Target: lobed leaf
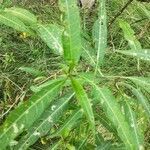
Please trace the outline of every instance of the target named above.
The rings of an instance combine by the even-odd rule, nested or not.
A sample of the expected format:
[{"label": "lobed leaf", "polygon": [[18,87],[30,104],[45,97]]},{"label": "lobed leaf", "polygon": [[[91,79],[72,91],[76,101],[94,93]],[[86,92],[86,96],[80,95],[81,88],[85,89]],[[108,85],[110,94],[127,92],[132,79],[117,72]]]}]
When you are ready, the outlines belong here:
[{"label": "lobed leaf", "polygon": [[82,86],[76,79],[72,78],[71,80],[73,89],[74,89],[75,93],[80,105],[81,105],[82,108],[86,116],[89,121],[90,124],[94,134],[95,132],[95,125],[94,116],[92,108],[92,104],[89,99],[85,91]]},{"label": "lobed leaf", "polygon": [[81,53],[81,47],[82,49],[81,42],[81,32],[80,21],[79,10],[77,6],[77,1],[73,0],[59,0],[59,4],[60,8],[64,15],[64,22],[65,30],[63,34],[63,39],[64,57],[65,61],[67,62],[69,66],[73,67],[79,61]]},{"label": "lobed leaf", "polygon": [[105,7],[106,3],[106,0],[99,0],[99,6],[98,19],[95,23],[93,27],[93,40],[95,44],[95,48],[97,52],[96,69],[101,63],[102,65],[103,61],[107,45],[107,21],[106,6]]},{"label": "lobed leaf", "polygon": [[0,128],[0,142],[1,148],[2,150],[6,148],[12,141],[15,138],[21,133],[24,131],[22,130],[29,128],[40,116],[43,112],[49,105],[50,103],[54,98],[57,94],[57,93],[64,83],[64,80],[54,80],[54,82],[48,86],[43,89],[39,92],[34,95],[27,101],[21,105],[12,112],[10,114],[4,123]]},{"label": "lobed leaf", "polygon": [[56,25],[50,24],[46,25],[38,24],[38,26],[36,30],[38,35],[47,45],[55,54],[62,54],[63,52],[63,48],[61,40],[62,34],[62,30]]},{"label": "lobed leaf", "polygon": [[148,61],[150,61],[150,50],[146,49],[142,49],[140,50],[129,50],[125,51],[121,50],[117,50],[116,52],[120,52],[119,53],[131,56],[136,57],[136,58]]},{"label": "lobed leaf", "polygon": [[12,7],[10,8],[5,8],[5,10],[4,11],[9,14],[13,17],[16,17],[26,24],[29,25],[31,25],[37,23],[37,17],[33,14],[31,13],[27,10],[22,8]]},{"label": "lobed leaf", "polygon": [[48,132],[52,127],[59,119],[62,115],[63,113],[66,109],[68,105],[69,100],[71,99],[74,94],[72,94],[67,96],[66,96],[57,101],[52,103],[48,108],[41,116],[32,126],[27,132],[27,134],[19,140],[19,143],[13,148],[16,150],[22,150],[28,149],[28,147],[32,145],[41,137],[47,134]]},{"label": "lobed leaf", "polygon": [[1,12],[0,15],[0,23],[15,29],[18,31],[25,32],[30,32],[30,30],[28,28],[21,20],[14,16],[13,18],[12,15],[8,13],[5,12]]}]

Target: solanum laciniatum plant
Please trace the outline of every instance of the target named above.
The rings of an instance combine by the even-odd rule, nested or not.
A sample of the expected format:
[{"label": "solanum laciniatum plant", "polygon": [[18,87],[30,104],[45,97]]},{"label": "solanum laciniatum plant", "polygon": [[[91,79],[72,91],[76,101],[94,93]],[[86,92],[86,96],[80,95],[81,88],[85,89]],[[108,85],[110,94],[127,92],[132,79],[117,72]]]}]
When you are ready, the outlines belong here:
[{"label": "solanum laciniatum plant", "polygon": [[[82,24],[79,8],[76,0],[59,0],[58,3],[61,14],[61,22],[59,25],[55,24],[45,24],[40,22],[34,14],[25,9],[13,7],[9,8],[2,7],[0,11],[0,23],[15,29],[19,32],[33,36],[39,36],[41,40],[47,44],[51,51],[62,58],[62,63],[59,77],[47,81],[40,85],[32,87],[33,96],[20,104],[13,110],[9,114],[0,128],[0,149],[10,149],[23,150],[27,149],[40,140],[44,143],[46,141],[50,149],[113,149],[142,150],[145,146],[144,135],[149,126],[150,112],[149,96],[150,92],[150,77],[138,76],[111,76],[102,72],[101,68],[105,62],[105,55],[108,49],[107,40],[108,31],[106,0],[97,0],[97,17],[92,29],[91,37],[86,38],[86,31]],[[140,70],[140,66],[141,60],[150,61],[150,49],[143,49],[139,41],[137,40],[131,27],[125,20],[118,20],[118,24],[122,30],[126,41],[128,42],[130,50],[115,50],[116,54],[129,55],[137,58],[137,70]],[[107,140],[100,130],[101,128],[113,137]],[[80,69],[85,67],[86,64],[90,67],[89,71],[84,72]],[[25,67],[20,69],[30,72],[38,73]],[[110,86],[110,81],[114,82],[114,86]],[[84,59],[84,64],[80,61]],[[147,9],[147,18],[149,13]]]}]

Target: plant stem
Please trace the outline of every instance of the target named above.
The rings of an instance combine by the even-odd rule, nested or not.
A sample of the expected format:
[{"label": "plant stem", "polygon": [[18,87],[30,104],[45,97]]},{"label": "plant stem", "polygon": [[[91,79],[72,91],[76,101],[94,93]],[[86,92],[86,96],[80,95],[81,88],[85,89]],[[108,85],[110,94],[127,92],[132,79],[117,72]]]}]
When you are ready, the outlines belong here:
[{"label": "plant stem", "polygon": [[110,22],[109,25],[109,29],[115,21],[124,11],[132,2],[134,0],[129,0],[123,7],[113,18]]}]

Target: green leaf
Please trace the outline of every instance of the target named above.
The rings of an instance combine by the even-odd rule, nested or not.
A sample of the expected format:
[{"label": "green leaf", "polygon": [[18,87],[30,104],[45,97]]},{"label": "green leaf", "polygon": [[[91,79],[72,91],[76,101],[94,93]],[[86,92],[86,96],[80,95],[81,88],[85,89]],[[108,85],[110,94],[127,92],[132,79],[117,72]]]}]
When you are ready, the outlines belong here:
[{"label": "green leaf", "polygon": [[[93,67],[97,66],[96,65],[96,57],[95,50],[91,47],[93,46],[89,44],[91,43],[86,40],[82,40],[82,51],[83,49],[82,53],[82,57],[86,62],[87,60],[87,63]],[[100,69],[97,68],[100,75],[103,76],[103,75],[100,70]]]},{"label": "green leaf", "polygon": [[61,40],[62,32],[62,30],[56,25],[50,24],[46,25],[38,24],[38,26],[36,30],[37,33],[40,37],[47,45],[55,54],[62,54],[63,52],[63,48]]},{"label": "green leaf", "polygon": [[91,43],[84,39],[82,39],[82,57],[86,62],[87,60],[87,63],[93,67],[97,66],[96,65],[96,60],[95,62],[96,57],[95,50],[92,48]]},{"label": "green leaf", "polygon": [[24,150],[28,148],[28,147],[32,145],[41,137],[47,134],[48,132],[52,127],[59,119],[62,115],[63,113],[66,109],[68,105],[69,100],[73,97],[74,94],[70,95],[68,95],[60,99],[55,102],[52,102],[51,106],[48,107],[48,108],[42,115],[32,126],[27,132],[27,133],[24,137],[19,140],[19,142],[15,147],[16,150]]},{"label": "green leaf", "polygon": [[94,134],[95,130],[95,125],[94,116],[92,108],[92,104],[89,99],[85,91],[82,86],[76,79],[72,78],[71,80],[72,84],[72,86],[76,94],[77,100],[78,98],[79,103],[81,106],[86,116],[89,121],[90,124]]},{"label": "green leaf", "polygon": [[52,138],[58,136],[64,135],[64,136],[68,135],[68,134],[73,127],[74,126],[75,126],[78,120],[82,117],[83,113],[84,112],[80,109],[79,109],[75,111],[68,117],[70,118],[67,118],[67,119],[63,124],[56,132],[51,134],[49,137],[50,138]]},{"label": "green leaf", "polygon": [[15,138],[21,133],[22,133],[24,129],[28,128],[38,119],[45,109],[49,106],[50,102],[54,99],[60,89],[64,83],[64,80],[54,80],[54,82],[48,86],[43,89],[39,92],[34,95],[27,101],[21,105],[12,112],[10,114],[4,123],[0,128],[0,141],[1,149],[5,149],[7,145],[9,145],[12,141]]},{"label": "green leaf", "polygon": [[116,142],[118,143],[114,144],[114,141],[109,140],[105,140],[99,133],[97,134],[96,135],[96,144],[97,146],[95,150],[126,150],[126,148],[125,148],[123,143]]},{"label": "green leaf", "polygon": [[[53,80],[49,80],[45,82],[44,82],[39,85],[34,85],[29,88],[34,92],[38,92],[42,90],[44,88],[52,84],[53,82]],[[65,78],[63,77],[58,78],[61,80],[62,80]]]},{"label": "green leaf", "polygon": [[8,13],[3,12],[1,13],[0,14],[0,23],[13,28],[17,30],[17,31],[26,32],[30,32],[30,31],[26,25],[20,20],[16,17],[14,16],[13,18],[12,15]]},{"label": "green leaf", "polygon": [[134,32],[130,25],[125,21],[120,19],[119,21],[119,25],[120,27],[123,31],[125,39],[127,40],[129,45],[132,50],[138,50],[142,49],[140,42],[137,40],[134,34]]},{"label": "green leaf", "polygon": [[112,143],[108,141],[109,142],[105,142],[103,143],[99,146],[96,146],[98,147],[94,150],[110,150],[112,146],[111,143],[112,145]]},{"label": "green leaf", "polygon": [[126,121],[125,118],[120,109],[120,107],[113,95],[109,89],[105,87],[104,88],[100,88],[93,82],[86,78],[82,78],[84,79],[91,84],[93,88],[97,91],[97,97],[99,97],[99,100],[102,107],[106,115],[111,122],[112,122],[116,129],[118,133],[118,135],[124,143],[127,149],[134,149],[134,136],[133,138],[130,134],[131,131],[129,125]]},{"label": "green leaf", "polygon": [[148,49],[142,49],[140,50],[126,50],[128,51],[121,50],[117,50],[115,51],[126,55],[127,55],[135,57],[139,59],[146,60],[146,61],[150,61],[150,50]]},{"label": "green leaf", "polygon": [[95,48],[97,52],[96,68],[98,68],[101,63],[102,65],[104,57],[107,45],[107,21],[106,17],[107,19],[106,8],[106,0],[99,0],[99,6],[98,19],[95,23],[93,27],[93,40],[95,44]]},{"label": "green leaf", "polygon": [[54,143],[48,148],[45,150],[57,150],[62,143],[61,144],[61,140],[58,141]]},{"label": "green leaf", "polygon": [[132,130],[131,129],[131,133],[133,136],[135,141],[134,142],[137,150],[138,149],[144,149],[144,140],[143,136],[144,137],[140,131],[140,129],[139,129],[137,124],[136,115],[134,111],[133,111],[127,101],[124,103],[125,112],[127,121],[128,121]]},{"label": "green leaf", "polygon": [[64,22],[65,30],[63,34],[63,39],[64,57],[65,61],[72,67],[75,65],[76,65],[80,58],[81,52],[81,47],[82,49],[81,42],[81,32],[80,21],[79,10],[77,6],[77,1],[73,0],[59,0],[59,4],[60,8],[64,15]]},{"label": "green leaf", "polygon": [[37,23],[37,19],[35,15],[31,13],[27,10],[22,8],[12,7],[10,8],[6,8],[4,11],[9,14],[13,17],[15,16],[16,17],[26,24],[29,25],[31,25]]},{"label": "green leaf", "polygon": [[96,136],[96,140],[97,138],[96,143],[97,146],[95,150],[126,150],[126,148],[125,148],[123,143],[118,143],[118,141],[115,145],[113,140],[106,140],[98,133]]},{"label": "green leaf", "polygon": [[125,83],[120,83],[123,85],[124,85],[131,90],[133,94],[137,97],[138,102],[141,104],[145,111],[148,117],[149,119],[150,117],[150,106],[149,102],[145,96],[144,96],[140,90],[141,89],[137,89],[130,85]]},{"label": "green leaf", "polygon": [[24,71],[31,74],[35,76],[39,76],[43,74],[42,72],[36,69],[29,67],[20,67],[19,69],[22,71]]},{"label": "green leaf", "polygon": [[125,118],[122,113],[120,109],[119,105],[113,96],[110,90],[106,88],[103,88],[101,89],[96,86],[94,87],[97,89],[97,93],[99,96],[99,100],[103,108],[103,109],[107,115],[108,119],[109,118],[116,128],[118,132],[119,137],[120,137],[128,149],[133,149],[135,145],[134,141],[134,137],[132,137],[130,133],[131,131],[128,124],[125,120]]},{"label": "green leaf", "polygon": [[99,114],[96,114],[96,118],[99,122],[101,124],[110,132],[111,132],[117,137],[118,137],[117,132],[114,126],[109,120],[106,116],[106,114],[105,116],[102,112],[98,115]]},{"label": "green leaf", "polygon": [[129,79],[137,85],[145,90],[149,93],[150,93],[150,77],[128,77],[128,79]]}]

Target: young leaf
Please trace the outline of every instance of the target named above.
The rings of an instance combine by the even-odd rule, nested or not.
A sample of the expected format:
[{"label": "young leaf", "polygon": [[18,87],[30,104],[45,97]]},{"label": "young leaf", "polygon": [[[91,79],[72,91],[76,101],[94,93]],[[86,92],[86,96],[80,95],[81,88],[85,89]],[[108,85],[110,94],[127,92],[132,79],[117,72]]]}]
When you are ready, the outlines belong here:
[{"label": "young leaf", "polygon": [[55,54],[61,54],[63,53],[62,42],[61,43],[62,30],[56,25],[50,24],[46,25],[38,24],[37,30],[36,28],[37,33],[40,37],[47,45]]},{"label": "young leaf", "polygon": [[136,115],[135,113],[131,108],[127,101],[126,101],[124,105],[126,118],[129,123],[132,130],[131,131],[131,135],[132,133],[133,137],[135,137],[134,141],[135,143],[136,149],[144,149],[144,141],[142,133],[141,133],[139,128],[138,127],[136,118],[135,114]]},{"label": "young leaf", "polygon": [[69,117],[58,130],[54,133],[51,133],[53,134],[48,137],[50,138],[55,137],[60,135],[64,135],[68,133],[76,123],[78,120],[79,119],[82,117],[83,112],[80,110],[82,109],[78,110],[77,110],[72,113]]},{"label": "young leaf", "polygon": [[93,27],[93,40],[95,44],[95,48],[97,52],[96,68],[96,70],[99,66],[99,65],[103,63],[103,61],[107,45],[107,25],[106,16],[107,18],[106,9],[106,0],[99,0],[99,11],[98,16],[99,14],[98,18],[99,17],[97,21],[95,23]]},{"label": "young leaf", "polygon": [[75,93],[80,105],[81,105],[82,108],[85,114],[88,119],[90,124],[93,131],[94,133],[95,131],[95,125],[94,116],[92,108],[92,104],[88,98],[88,97],[85,91],[82,86],[76,79],[72,78],[71,80],[73,89],[74,89]]},{"label": "young leaf", "polygon": [[128,51],[119,50],[115,51],[126,55],[127,55],[135,57],[139,59],[146,60],[146,61],[150,61],[150,50],[146,49],[143,49],[139,50],[126,50]]},{"label": "young leaf", "polygon": [[12,112],[10,114],[4,123],[0,128],[0,141],[1,149],[5,149],[8,144],[9,146],[9,143],[21,133],[22,133],[25,128],[29,128],[40,116],[57,94],[59,90],[62,86],[64,84],[64,80],[54,80],[54,82],[48,86],[43,89],[39,92],[34,95],[27,101],[21,105]]},{"label": "young leaf", "polygon": [[4,11],[9,14],[13,17],[15,16],[16,17],[26,24],[29,25],[31,25],[37,23],[37,19],[35,15],[31,13],[27,10],[22,8],[12,7],[10,8],[6,8]]},{"label": "young leaf", "polygon": [[27,26],[20,20],[16,17],[14,16],[13,18],[11,14],[5,12],[1,12],[3,13],[0,13],[0,23],[13,28],[17,30],[17,31],[26,32],[30,32]]},{"label": "young leaf", "polygon": [[32,126],[28,131],[26,135],[19,140],[19,142],[15,147],[14,149],[17,150],[24,150],[28,148],[28,147],[32,145],[41,137],[47,134],[50,129],[59,119],[62,115],[63,113],[66,109],[68,105],[69,100],[71,99],[74,94],[70,95],[68,95],[53,103],[51,105],[41,116]]},{"label": "young leaf", "polygon": [[125,39],[128,41],[129,45],[132,50],[138,50],[142,49],[140,42],[137,40],[134,34],[134,32],[130,25],[125,21],[123,20],[119,20],[119,25],[120,27],[123,31]]},{"label": "young leaf", "polygon": [[63,40],[64,54],[64,58],[67,63],[73,67],[79,60],[81,52],[81,47],[82,49],[81,42],[81,30],[80,23],[79,10],[77,6],[77,1],[75,0],[59,0],[59,5],[61,10],[64,14],[64,22],[65,30],[63,34]]}]

